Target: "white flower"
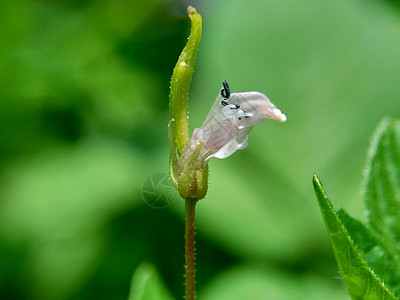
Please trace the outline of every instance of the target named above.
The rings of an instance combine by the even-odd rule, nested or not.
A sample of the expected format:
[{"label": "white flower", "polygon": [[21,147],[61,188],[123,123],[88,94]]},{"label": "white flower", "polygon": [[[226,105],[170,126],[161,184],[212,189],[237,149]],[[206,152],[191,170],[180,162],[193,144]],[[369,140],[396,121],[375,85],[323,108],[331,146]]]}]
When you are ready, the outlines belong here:
[{"label": "white flower", "polygon": [[265,95],[256,91],[230,94],[229,85],[224,81],[223,86],[214,103],[206,119],[201,127],[195,129],[191,138],[182,153],[183,156],[190,157],[199,146],[202,145],[199,157],[205,164],[212,156],[220,159],[228,157],[238,150],[246,148],[248,144],[248,136],[254,125],[258,124],[266,120],[274,120],[280,122],[285,122],[287,118],[279,109],[275,107]]}]

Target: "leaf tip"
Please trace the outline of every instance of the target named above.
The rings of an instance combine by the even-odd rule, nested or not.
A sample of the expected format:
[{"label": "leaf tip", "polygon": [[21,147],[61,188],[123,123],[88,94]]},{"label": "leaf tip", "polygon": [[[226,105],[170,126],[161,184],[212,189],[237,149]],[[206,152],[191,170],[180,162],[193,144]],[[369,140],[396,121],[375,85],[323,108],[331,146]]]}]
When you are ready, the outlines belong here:
[{"label": "leaf tip", "polygon": [[322,185],[318,177],[314,171],[313,176],[313,183],[314,189],[315,189],[319,188],[317,189],[322,190]]}]

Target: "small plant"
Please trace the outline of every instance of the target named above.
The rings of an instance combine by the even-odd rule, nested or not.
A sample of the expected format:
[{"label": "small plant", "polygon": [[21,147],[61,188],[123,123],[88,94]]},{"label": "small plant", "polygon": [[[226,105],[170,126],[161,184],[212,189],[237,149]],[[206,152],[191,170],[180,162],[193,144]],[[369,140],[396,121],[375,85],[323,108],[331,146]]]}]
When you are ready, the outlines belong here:
[{"label": "small plant", "polygon": [[197,202],[206,196],[208,184],[208,161],[213,157],[222,159],[228,157],[238,150],[246,148],[248,144],[248,136],[255,125],[270,119],[281,122],[286,122],[286,116],[277,109],[263,93],[255,92],[231,93],[228,83],[224,79],[221,89],[202,126],[195,129],[190,140],[188,129],[188,92],[194,68],[197,50],[200,41],[202,29],[202,17],[193,7],[188,7],[187,12],[191,21],[191,33],[188,41],[179,58],[172,75],[169,100],[171,121],[168,127],[171,147],[170,164],[170,175],[173,183],[180,195],[185,201],[185,293],[186,299],[195,299],[195,207]]},{"label": "small plant", "polygon": [[367,225],[351,217],[343,209],[335,211],[324,190],[320,181],[314,173],[313,184],[320,208],[329,236],[340,273],[351,297],[355,299],[397,299],[400,294],[400,121],[385,118],[380,124],[373,136],[367,158],[363,196],[366,205]]}]

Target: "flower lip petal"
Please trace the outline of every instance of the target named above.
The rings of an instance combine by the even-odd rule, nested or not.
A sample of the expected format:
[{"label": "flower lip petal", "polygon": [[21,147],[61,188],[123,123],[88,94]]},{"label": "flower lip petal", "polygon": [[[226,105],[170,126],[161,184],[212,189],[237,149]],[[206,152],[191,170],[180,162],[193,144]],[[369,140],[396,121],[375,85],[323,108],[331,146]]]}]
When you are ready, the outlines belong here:
[{"label": "flower lip petal", "polygon": [[275,121],[282,122],[286,122],[287,118],[285,114],[282,113],[278,108],[274,108],[274,116],[273,120]]},{"label": "flower lip petal", "polygon": [[248,140],[248,136],[253,127],[247,127],[243,129],[239,129],[236,133],[235,138],[233,139],[225,145],[212,155],[209,157],[215,157],[221,159],[229,157],[231,155],[238,150],[242,150],[244,149],[249,145]]}]

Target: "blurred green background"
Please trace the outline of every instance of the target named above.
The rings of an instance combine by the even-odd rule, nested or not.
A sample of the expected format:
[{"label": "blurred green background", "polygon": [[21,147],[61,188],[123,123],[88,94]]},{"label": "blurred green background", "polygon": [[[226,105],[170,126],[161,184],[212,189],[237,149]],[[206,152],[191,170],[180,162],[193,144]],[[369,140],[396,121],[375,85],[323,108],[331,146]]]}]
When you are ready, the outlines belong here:
[{"label": "blurred green background", "polygon": [[132,273],[144,261],[154,264],[174,297],[179,299],[183,293],[183,201],[178,198],[166,209],[152,209],[142,200],[141,186],[152,173],[167,172],[169,148],[167,136],[169,80],[175,63],[186,41],[190,27],[185,8],[190,3],[203,15],[203,33],[190,95],[190,129],[201,125],[220,88],[223,79],[227,79],[233,92],[255,90],[265,93],[288,117],[287,123],[266,122],[253,130],[248,148],[225,160],[211,159],[209,193],[197,206],[197,275],[199,299],[343,299],[348,297],[340,279],[311,184],[313,172],[317,172],[336,208],[343,207],[353,216],[363,219],[363,205],[360,200],[363,166],[369,138],[381,117],[400,115],[400,13],[390,2],[345,0],[330,1],[308,0],[195,1],[153,0],[77,1],[1,1],[0,13],[0,298],[8,299],[127,299]]}]

